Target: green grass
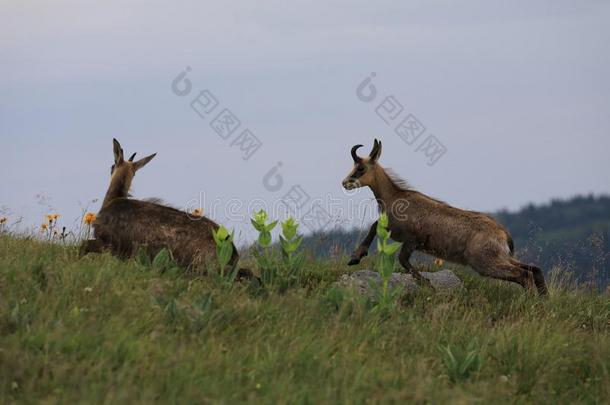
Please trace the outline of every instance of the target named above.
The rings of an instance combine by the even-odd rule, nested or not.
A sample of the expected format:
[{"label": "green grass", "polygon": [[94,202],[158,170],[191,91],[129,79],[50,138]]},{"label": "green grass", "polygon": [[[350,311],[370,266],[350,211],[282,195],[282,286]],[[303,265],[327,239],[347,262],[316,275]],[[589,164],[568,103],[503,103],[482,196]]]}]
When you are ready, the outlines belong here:
[{"label": "green grass", "polygon": [[388,402],[473,403],[609,403],[610,394],[610,296],[567,290],[552,282],[550,298],[542,300],[508,284],[482,279],[460,270],[468,290],[450,297],[424,290],[406,301],[396,310],[382,315],[371,310],[358,298],[329,286],[341,273],[355,270],[344,265],[345,260],[306,263],[302,287],[283,293],[260,294],[245,284],[226,285],[207,278],[188,278],[172,272],[160,273],[131,261],[123,262],[108,255],[95,255],[79,258],[75,248],[0,237],[0,403],[152,403],[234,403],[250,401],[264,403],[384,403]]}]

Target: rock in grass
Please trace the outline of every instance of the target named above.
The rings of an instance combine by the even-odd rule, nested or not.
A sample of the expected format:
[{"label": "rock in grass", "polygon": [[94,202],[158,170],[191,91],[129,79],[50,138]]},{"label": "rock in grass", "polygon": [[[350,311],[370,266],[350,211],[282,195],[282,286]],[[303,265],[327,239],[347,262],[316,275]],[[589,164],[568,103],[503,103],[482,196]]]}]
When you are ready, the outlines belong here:
[{"label": "rock in grass", "polygon": [[433,288],[438,291],[450,291],[459,290],[464,288],[463,282],[450,270],[445,269],[435,272],[421,272],[420,274],[429,281]]},{"label": "rock in grass", "polygon": [[[352,289],[363,295],[371,297],[374,295],[375,286],[381,284],[381,276],[376,272],[368,270],[360,270],[353,273],[341,275],[335,285]],[[442,270],[437,272],[421,272],[422,277],[430,281],[431,286],[437,291],[449,292],[463,288],[463,283],[451,270]],[[411,274],[403,273],[393,273],[389,283],[390,288],[402,287],[402,294],[410,294],[416,292],[420,287]]]}]

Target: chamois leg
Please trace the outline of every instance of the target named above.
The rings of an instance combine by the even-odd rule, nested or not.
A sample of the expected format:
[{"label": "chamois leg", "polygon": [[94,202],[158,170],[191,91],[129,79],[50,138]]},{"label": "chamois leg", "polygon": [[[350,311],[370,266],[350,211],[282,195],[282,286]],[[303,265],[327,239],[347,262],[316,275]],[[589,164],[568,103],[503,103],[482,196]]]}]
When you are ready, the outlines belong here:
[{"label": "chamois leg", "polygon": [[407,272],[411,274],[419,282],[427,282],[428,280],[423,278],[418,270],[413,267],[410,262],[410,258],[412,254],[413,250],[411,247],[405,244],[402,247],[399,253],[399,262]]},{"label": "chamois leg", "polygon": [[523,269],[532,273],[534,282],[540,296],[548,295],[548,291],[542,270],[539,267],[522,263],[517,260],[513,258],[511,262],[516,265]]},{"label": "chamois leg", "polygon": [[370,245],[375,238],[376,234],[377,220],[371,226],[367,235],[363,241],[359,246],[352,254],[351,258],[348,264],[350,266],[359,264],[362,258],[363,257],[368,255],[368,250]]},{"label": "chamois leg", "polygon": [[475,271],[484,276],[512,282],[519,284],[525,289],[530,291],[535,289],[534,278],[532,272],[522,268],[508,260],[501,258],[497,259],[471,264]]},{"label": "chamois leg", "polygon": [[[257,278],[251,270],[246,268],[238,268],[236,276],[236,280],[243,280],[248,281],[254,278]],[[234,270],[236,266],[237,267],[239,259],[239,255],[236,248],[234,247],[233,255],[229,264],[230,268]]]}]

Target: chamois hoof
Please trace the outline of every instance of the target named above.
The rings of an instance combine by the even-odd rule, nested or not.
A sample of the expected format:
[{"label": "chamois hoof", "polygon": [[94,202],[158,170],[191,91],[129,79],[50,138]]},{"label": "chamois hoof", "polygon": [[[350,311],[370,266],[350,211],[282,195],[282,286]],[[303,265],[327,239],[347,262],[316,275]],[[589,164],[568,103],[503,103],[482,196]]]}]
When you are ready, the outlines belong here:
[{"label": "chamois hoof", "polygon": [[351,266],[359,264],[361,260],[357,258],[350,258],[352,259],[348,262],[348,266]]},{"label": "chamois hoof", "polygon": [[244,268],[239,268],[235,278],[238,280],[250,280],[255,277],[251,270]]}]

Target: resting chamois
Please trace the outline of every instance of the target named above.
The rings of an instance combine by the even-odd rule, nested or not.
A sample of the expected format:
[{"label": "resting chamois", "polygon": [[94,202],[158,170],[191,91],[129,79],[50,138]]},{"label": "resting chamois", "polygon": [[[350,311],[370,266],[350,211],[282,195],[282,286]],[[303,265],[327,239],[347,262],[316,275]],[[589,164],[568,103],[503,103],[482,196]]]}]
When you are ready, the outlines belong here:
[{"label": "resting chamois", "polygon": [[[380,210],[388,215],[392,239],[403,243],[399,256],[399,263],[417,278],[421,279],[419,273],[411,266],[409,259],[413,251],[421,251],[448,261],[470,266],[481,275],[517,283],[527,289],[537,288],[540,295],[548,294],[543,274],[538,267],[521,263],[513,257],[514,249],[512,238],[505,228],[487,214],[459,209],[409,188],[406,183],[381,167],[378,163],[382,148],[381,142],[375,139],[373,149],[368,157],[359,157],[356,150],[363,145],[356,145],[350,150],[355,166],[343,182],[343,187],[347,190],[367,186],[371,189],[379,205]],[[349,265],[356,265],[368,253],[368,249],[376,234],[376,221],[364,240],[352,255]]]},{"label": "resting chamois", "polygon": [[[156,156],[156,153],[133,163],[134,154],[125,162],[122,148],[117,140],[113,138],[114,164],[111,169],[111,181],[100,211],[94,224],[94,240],[87,241],[82,249],[83,253],[96,252],[107,250],[120,257],[128,257],[134,255],[142,246],[151,257],[164,248],[168,248],[172,253],[177,263],[185,267],[204,265],[209,261],[215,261],[216,247],[211,231],[220,227],[210,219],[204,217],[192,218],[185,212],[151,201],[144,201],[127,198],[134,174]],[[232,269],[238,261],[238,254],[235,248],[230,265]]]}]

